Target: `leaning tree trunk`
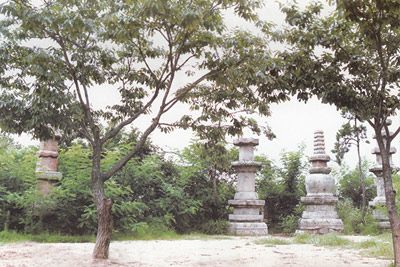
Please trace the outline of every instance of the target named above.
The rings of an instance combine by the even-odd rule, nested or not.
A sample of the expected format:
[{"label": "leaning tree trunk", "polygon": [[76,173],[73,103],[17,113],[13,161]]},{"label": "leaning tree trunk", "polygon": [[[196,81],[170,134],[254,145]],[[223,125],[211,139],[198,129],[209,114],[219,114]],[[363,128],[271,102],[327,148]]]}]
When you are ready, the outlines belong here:
[{"label": "leaning tree trunk", "polygon": [[96,242],[93,254],[93,259],[107,259],[109,255],[109,247],[111,239],[112,229],[112,214],[111,216],[112,203],[111,199],[107,199],[104,192],[104,182],[100,174],[100,152],[97,156],[95,151],[93,157],[92,180],[92,190],[97,210],[98,226],[97,231]]},{"label": "leaning tree trunk", "polygon": [[395,266],[400,267],[400,218],[397,211],[396,206],[396,194],[393,188],[392,176],[392,172],[390,164],[389,153],[390,147],[390,143],[386,141],[386,148],[383,141],[377,138],[378,144],[381,152],[382,162],[383,176],[386,202],[390,224],[392,232],[392,236],[394,253],[394,260]]}]

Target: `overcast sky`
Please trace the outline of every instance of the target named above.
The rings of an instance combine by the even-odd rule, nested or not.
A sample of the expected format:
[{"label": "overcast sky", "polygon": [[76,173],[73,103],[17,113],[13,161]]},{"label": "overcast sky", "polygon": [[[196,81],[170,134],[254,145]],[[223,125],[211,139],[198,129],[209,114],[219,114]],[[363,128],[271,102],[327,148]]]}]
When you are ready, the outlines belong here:
[{"label": "overcast sky", "polygon": [[[268,124],[270,126],[277,137],[271,141],[267,140],[266,137],[259,137],[260,144],[256,153],[266,155],[278,164],[280,156],[283,151],[291,151],[296,150],[301,145],[306,146],[306,155],[311,155],[312,151],[313,137],[314,130],[323,130],[325,133],[326,149],[329,154],[334,145],[336,132],[340,126],[344,121],[335,107],[325,104],[321,104],[318,100],[313,99],[307,103],[300,103],[294,99],[290,101],[272,105],[272,116],[261,118],[260,123]],[[174,150],[181,149],[188,145],[193,137],[189,131],[179,130],[171,134],[163,134],[159,132],[155,132],[151,137],[153,143],[167,150]],[[279,10],[279,6],[276,1],[265,1],[265,6],[260,12],[261,18],[273,22],[278,26],[283,24],[284,20],[284,16]],[[116,99],[112,92],[104,90],[98,90],[98,97],[94,98],[96,106],[104,106],[111,99]],[[371,145],[364,145],[361,152],[363,156],[372,161],[375,161],[370,152],[375,143],[372,139],[372,129],[368,128]],[[228,25],[233,26],[240,26],[252,30],[251,26],[245,24],[241,21],[237,21],[228,14],[226,18]],[[38,141],[32,139],[26,135],[16,138],[18,142],[28,145],[37,145]],[[355,166],[357,160],[354,148],[345,158],[346,163],[351,166]],[[297,2],[302,6],[312,1],[298,0]],[[394,156],[394,163],[398,166],[398,162],[399,154]],[[174,114],[182,114],[183,110],[176,109]],[[398,118],[393,118],[394,124],[398,126]],[[393,145],[397,146],[398,142],[394,142]],[[227,141],[232,142],[232,138]],[[332,154],[330,158],[335,158]]]}]

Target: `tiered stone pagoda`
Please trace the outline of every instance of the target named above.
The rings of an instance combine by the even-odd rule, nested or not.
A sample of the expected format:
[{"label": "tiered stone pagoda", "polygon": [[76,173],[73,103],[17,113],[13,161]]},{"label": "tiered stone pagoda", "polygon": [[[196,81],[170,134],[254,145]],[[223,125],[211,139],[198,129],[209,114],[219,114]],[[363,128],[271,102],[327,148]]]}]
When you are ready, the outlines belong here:
[{"label": "tiered stone pagoda", "polygon": [[234,144],[239,147],[239,161],[232,162],[232,165],[236,171],[238,176],[237,185],[237,190],[233,200],[229,200],[229,204],[234,208],[234,213],[229,215],[230,227],[230,233],[237,235],[252,235],[259,236],[268,234],[268,229],[266,223],[263,222],[263,208],[265,204],[265,200],[259,200],[256,192],[255,191],[255,179],[256,171],[261,168],[261,163],[254,161],[254,150],[258,143],[258,139],[248,138],[241,138],[234,141]]},{"label": "tiered stone pagoda", "polygon": [[[386,201],[384,186],[383,175],[382,160],[381,153],[379,147],[375,147],[372,151],[372,154],[375,154],[376,158],[377,166],[373,167],[368,170],[373,173],[374,173],[375,177],[375,183],[377,190],[377,196],[373,200],[369,202],[369,206],[373,207],[373,216],[378,223],[378,226],[383,229],[390,229],[390,224],[389,219],[387,214]],[[393,166],[392,157],[393,154],[396,153],[396,149],[394,147],[390,147],[390,165]],[[382,134],[385,140],[386,138],[386,131],[382,131]],[[387,120],[386,124],[391,126],[391,120]]]},{"label": "tiered stone pagoda", "polygon": [[335,206],[337,202],[335,180],[330,174],[331,170],[327,165],[330,159],[330,158],[325,152],[325,144],[323,131],[316,131],[314,134],[314,155],[310,157],[311,167],[309,171],[309,175],[305,179],[307,195],[301,198],[301,202],[305,205],[305,209],[299,222],[299,228],[296,232],[306,232],[319,234],[323,234],[331,232],[339,232],[343,230],[343,222],[338,216]]},{"label": "tiered stone pagoda", "polygon": [[36,172],[38,191],[44,195],[48,195],[56,184],[61,180],[62,174],[58,170],[58,151],[59,147],[58,143],[61,136],[57,135],[53,138],[41,142],[38,154],[39,159],[36,166]]}]

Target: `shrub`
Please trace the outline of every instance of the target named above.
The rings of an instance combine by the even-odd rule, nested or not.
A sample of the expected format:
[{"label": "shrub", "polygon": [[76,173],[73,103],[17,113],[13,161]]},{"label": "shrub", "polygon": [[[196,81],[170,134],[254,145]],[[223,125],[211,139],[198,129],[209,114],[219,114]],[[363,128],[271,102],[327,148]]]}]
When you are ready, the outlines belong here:
[{"label": "shrub", "polygon": [[[360,175],[358,169],[355,169],[350,171],[347,166],[343,165],[339,173],[337,174],[339,183],[338,190],[340,198],[347,199],[351,200],[354,206],[360,208],[362,207],[362,192],[361,188]],[[374,181],[372,176],[366,176],[365,178],[366,200],[366,204],[376,196],[376,186],[374,185]],[[363,172],[366,173],[368,172],[368,165],[365,161],[363,164]]]},{"label": "shrub", "polygon": [[300,203],[300,198],[305,195],[304,172],[307,167],[302,147],[299,151],[282,153],[281,161],[284,167],[280,168],[276,167],[271,161],[264,157],[258,157],[257,160],[261,162],[263,166],[257,177],[257,191],[259,198],[265,200],[265,207],[264,211],[270,227],[270,232],[292,232],[296,229],[298,220],[301,215],[301,211],[296,211]]},{"label": "shrub", "polygon": [[293,233],[297,230],[298,226],[298,223],[301,217],[304,207],[302,204],[298,204],[294,209],[292,214],[285,216],[281,218],[281,223],[280,221],[279,226],[283,233],[290,234],[288,233]]},{"label": "shrub", "polygon": [[213,235],[223,235],[228,233],[229,223],[228,221],[224,220],[211,220],[201,225],[199,230],[203,233]]},{"label": "shrub", "polygon": [[367,212],[363,222],[361,209],[354,207],[352,201],[348,199],[338,201],[337,207],[339,216],[342,220],[344,225],[344,234],[377,234],[380,232],[377,224],[372,215],[370,210]]}]

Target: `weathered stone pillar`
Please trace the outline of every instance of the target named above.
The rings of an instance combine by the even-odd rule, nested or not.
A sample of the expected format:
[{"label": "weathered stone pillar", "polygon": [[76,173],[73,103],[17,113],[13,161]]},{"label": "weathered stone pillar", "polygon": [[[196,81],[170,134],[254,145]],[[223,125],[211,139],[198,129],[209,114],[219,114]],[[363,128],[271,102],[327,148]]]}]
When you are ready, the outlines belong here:
[{"label": "weathered stone pillar", "polygon": [[339,199],[335,196],[336,188],[334,178],[330,175],[331,169],[327,166],[327,162],[329,162],[330,158],[325,152],[325,147],[323,131],[316,131],[314,134],[314,155],[310,157],[311,167],[305,181],[307,194],[306,196],[301,198],[301,202],[305,205],[305,209],[299,222],[299,228],[296,232],[306,232],[322,234],[330,232],[339,232],[343,230],[343,222],[338,216],[335,205]]},{"label": "weathered stone pillar", "polygon": [[55,138],[44,141],[41,142],[38,154],[39,159],[37,163],[36,169],[37,185],[39,192],[44,195],[48,195],[51,191],[56,183],[60,181],[62,177],[61,173],[57,171],[58,169],[58,148],[59,150],[58,142],[61,136],[56,136]]},{"label": "weathered stone pillar", "polygon": [[261,167],[261,163],[254,161],[254,149],[258,144],[258,139],[248,138],[242,138],[235,140],[234,144],[239,147],[239,161],[232,162],[232,165],[238,174],[237,189],[233,200],[229,200],[229,204],[234,208],[234,213],[229,215],[230,227],[230,233],[237,235],[268,235],[268,230],[267,226],[263,221],[263,208],[265,204],[265,200],[259,200],[256,192],[255,191],[255,179],[256,171]]},{"label": "weathered stone pillar", "polygon": [[[369,202],[369,206],[373,208],[373,216],[378,223],[378,226],[382,229],[390,229],[390,224],[389,219],[387,213],[385,193],[384,186],[383,175],[382,160],[381,153],[379,147],[375,147],[372,151],[372,154],[375,154],[376,158],[377,166],[373,167],[368,170],[373,173],[374,173],[375,177],[375,183],[377,190],[377,196],[373,200]],[[393,167],[392,156],[396,151],[395,147],[390,147],[390,165]],[[385,140],[386,138],[386,131],[382,131],[382,134]],[[391,121],[387,119],[386,125],[391,125]]]}]

